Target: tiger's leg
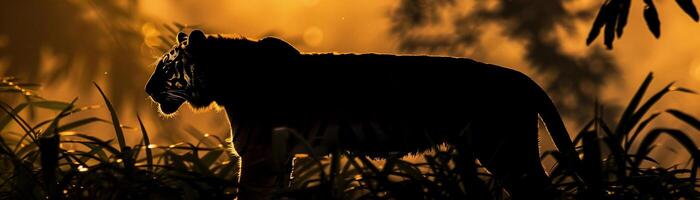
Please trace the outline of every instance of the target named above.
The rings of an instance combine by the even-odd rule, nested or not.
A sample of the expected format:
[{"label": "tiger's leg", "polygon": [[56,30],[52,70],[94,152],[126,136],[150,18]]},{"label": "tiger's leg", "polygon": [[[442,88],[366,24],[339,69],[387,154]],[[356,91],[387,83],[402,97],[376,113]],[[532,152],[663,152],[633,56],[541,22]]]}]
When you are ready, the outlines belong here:
[{"label": "tiger's leg", "polygon": [[280,165],[276,158],[276,153],[271,149],[275,149],[272,134],[273,129],[269,126],[258,125],[254,127],[241,127],[241,138],[239,138],[236,147],[241,155],[242,161],[242,165],[239,190],[239,199],[243,200],[252,199],[272,199],[275,192],[279,185]]},{"label": "tiger's leg", "polygon": [[270,149],[272,156],[274,168],[273,170],[277,173],[277,179],[276,181],[278,190],[284,190],[289,187],[293,170],[293,159],[294,157],[291,151],[292,147],[292,142],[290,141],[292,132],[291,128],[283,127],[277,127],[273,129],[272,136],[272,148]]},{"label": "tiger's leg", "polygon": [[511,109],[511,113],[501,115],[497,114],[486,114],[486,116],[480,117],[479,122],[475,123],[473,135],[475,152],[479,160],[503,185],[510,193],[514,199],[550,199],[553,197],[550,190],[551,183],[544,170],[539,158],[539,150],[537,126],[537,115],[533,112],[513,113]]},{"label": "tiger's leg", "polygon": [[241,161],[242,159],[240,155],[237,151],[235,145],[233,141],[233,137],[230,137],[225,140],[228,145],[229,143],[229,147],[227,149],[228,157],[231,164],[232,162],[234,174],[234,178],[236,185],[237,186],[238,186],[240,182],[241,172],[241,166],[242,162]]}]

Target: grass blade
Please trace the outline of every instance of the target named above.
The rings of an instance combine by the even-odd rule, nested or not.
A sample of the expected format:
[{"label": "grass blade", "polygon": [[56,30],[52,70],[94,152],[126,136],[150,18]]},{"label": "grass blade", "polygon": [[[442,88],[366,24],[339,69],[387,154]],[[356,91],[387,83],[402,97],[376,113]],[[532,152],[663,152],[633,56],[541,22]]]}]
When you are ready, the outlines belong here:
[{"label": "grass blade", "polygon": [[56,101],[32,101],[30,104],[30,105],[43,108],[54,110],[63,110],[68,107],[71,107],[72,105],[68,103],[64,102]]},{"label": "grass blade", "polygon": [[60,132],[65,131],[72,130],[79,127],[92,123],[97,122],[103,122],[110,123],[109,121],[95,117],[89,117],[91,118],[87,118],[72,122],[58,127],[58,131]]},{"label": "grass blade", "polygon": [[582,139],[583,147],[583,153],[584,155],[582,160],[583,164],[583,173],[582,175],[586,177],[584,180],[587,180],[587,184],[590,188],[587,190],[585,195],[587,199],[602,199],[604,191],[604,187],[601,180],[602,176],[601,161],[601,152],[599,140],[596,131],[588,131],[583,133],[584,135]]},{"label": "grass blade", "polygon": [[124,134],[122,129],[116,112],[111,103],[106,96],[103,91],[99,86],[98,84],[93,82],[93,83],[100,93],[104,100],[107,107],[110,112],[117,139],[119,144],[120,150],[120,151],[124,151],[127,146],[126,145]]},{"label": "grass blade", "polygon": [[222,154],[225,151],[221,150],[214,150],[207,152],[201,159],[203,166],[207,167],[211,167],[218,159]]},{"label": "grass blade", "polygon": [[688,124],[695,128],[696,130],[700,131],[700,120],[694,117],[679,110],[674,109],[670,109],[666,111],[675,117]]},{"label": "grass blade", "polygon": [[150,171],[154,170],[153,169],[153,156],[152,151],[150,147],[150,141],[146,130],[139,115],[137,113],[137,118],[141,129],[143,140],[144,145],[147,159],[146,158],[147,164],[147,169]]},{"label": "grass blade", "polygon": [[8,125],[10,121],[12,121],[13,116],[18,115],[18,113],[24,109],[29,104],[25,103],[23,103],[18,105],[9,113],[7,113],[0,118],[0,130],[2,130]]},{"label": "grass blade", "polygon": [[695,21],[697,22],[698,21],[700,17],[696,8],[692,0],[676,0],[676,3],[681,7],[683,11]]},{"label": "grass blade", "polygon": [[633,128],[631,127],[626,127],[630,124],[628,122],[635,112],[648,87],[653,79],[653,73],[649,73],[646,77],[642,84],[628,104],[619,121],[619,123],[615,131],[616,135],[621,136],[625,130]]},{"label": "grass blade", "polygon": [[638,125],[636,130],[630,138],[628,139],[623,147],[625,149],[628,151],[629,151],[632,144],[636,139],[643,129],[652,121],[661,114],[659,113],[652,113],[648,118],[644,120]]},{"label": "grass blade", "polygon": [[674,91],[681,91],[674,89],[677,87],[673,87],[674,82],[670,83],[662,89],[653,95],[643,104],[639,108],[626,123],[627,123],[626,127],[627,127],[623,132],[622,134],[627,135],[633,127],[637,125],[644,115],[648,112],[651,107],[655,104],[664,96],[669,92]]},{"label": "grass blade", "polygon": [[37,134],[27,122],[22,117],[17,114],[18,112],[14,110],[11,106],[3,102],[0,102],[0,109],[1,109],[25,131],[26,135],[28,135],[32,140],[36,140]]},{"label": "grass blade", "polygon": [[698,147],[688,135],[681,131],[676,131],[672,132],[667,133],[671,136],[685,148],[689,153],[691,157],[690,159],[694,160],[693,164],[691,168],[691,173],[689,177],[690,181],[688,182],[692,183],[696,183],[696,182],[698,167],[700,167],[700,151]]},{"label": "grass blade", "polygon": [[590,45],[590,43],[596,39],[600,32],[600,30],[605,24],[605,19],[607,19],[608,12],[607,11],[609,7],[608,4],[603,4],[599,10],[599,11],[595,18],[591,29],[587,37],[586,41],[586,45]]},{"label": "grass blade", "polygon": [[[682,131],[676,129],[658,128],[660,129],[655,129],[649,132],[647,136],[643,139],[641,143],[637,154],[637,158],[638,158],[635,162],[635,166],[639,166],[642,160],[641,157],[645,157],[651,151],[649,147],[653,146],[653,145],[656,140],[661,134],[665,133],[673,138],[677,141],[688,151],[695,162],[694,167],[700,166],[700,152],[697,146],[689,136]],[[696,174],[693,174],[692,177],[696,177]]]},{"label": "grass blade", "polygon": [[69,111],[77,99],[77,97],[55,117],[47,130],[40,136],[38,141],[41,161],[41,165],[42,177],[50,200],[51,199],[58,199],[60,198],[57,186],[57,173],[58,168],[60,135],[58,131],[58,124],[63,114]]},{"label": "grass blade", "polygon": [[646,2],[645,0],[646,6],[644,7],[643,14],[647,26],[650,31],[656,37],[654,38],[659,38],[660,36],[660,23],[658,13],[655,6],[651,0],[647,0]]}]

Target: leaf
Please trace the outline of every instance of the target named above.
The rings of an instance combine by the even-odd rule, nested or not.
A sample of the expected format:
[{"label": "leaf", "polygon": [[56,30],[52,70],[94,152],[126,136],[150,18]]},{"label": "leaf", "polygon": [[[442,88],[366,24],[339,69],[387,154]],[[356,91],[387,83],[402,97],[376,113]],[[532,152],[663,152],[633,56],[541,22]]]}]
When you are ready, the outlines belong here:
[{"label": "leaf", "polygon": [[636,139],[643,129],[653,120],[661,114],[662,113],[653,113],[646,119],[640,122],[632,136],[627,140],[624,147],[623,148],[627,149],[627,151],[628,153],[630,149],[629,148]]},{"label": "leaf", "polygon": [[72,130],[81,126],[82,126],[95,122],[102,122],[111,123],[109,121],[95,117],[91,117],[89,118],[83,119],[66,124],[62,126],[58,127],[59,132],[65,131]]},{"label": "leaf", "polygon": [[12,122],[13,116],[19,115],[17,114],[24,109],[29,104],[23,103],[18,105],[9,113],[7,113],[0,118],[0,130],[2,130],[8,125],[11,120]]},{"label": "leaf", "polygon": [[608,1],[601,6],[592,26],[592,27],[586,40],[586,44],[588,45],[593,41],[596,39],[600,32],[600,30],[605,24],[605,19],[607,19],[608,11],[607,13],[608,7]]},{"label": "leaf", "polygon": [[214,151],[210,151],[204,155],[201,159],[202,164],[206,167],[211,167],[213,163],[215,163],[224,151],[222,150],[212,150]]},{"label": "leaf", "polygon": [[56,172],[58,168],[60,136],[58,129],[58,125],[62,115],[70,110],[77,99],[76,97],[69,105],[65,106],[59,114],[55,117],[47,130],[39,138],[38,142],[41,160],[41,174],[50,199],[59,199],[59,192],[56,184],[57,176]]},{"label": "leaf", "polygon": [[698,93],[693,90],[687,88],[679,87],[673,87],[669,89],[672,91],[676,91],[692,94],[696,94]]},{"label": "leaf", "polygon": [[629,13],[631,0],[622,0],[620,4],[618,9],[620,9],[617,18],[617,27],[616,25],[617,31],[617,37],[619,38],[622,36],[624,27],[626,26]]},{"label": "leaf", "polygon": [[185,127],[186,134],[187,133],[194,138],[198,139],[199,144],[200,143],[204,143],[207,146],[217,146],[206,138],[205,135],[209,135],[190,125],[189,125]]},{"label": "leaf", "polygon": [[588,131],[583,133],[584,135],[582,139],[583,151],[582,168],[583,166],[582,175],[586,178],[583,180],[587,180],[587,185],[591,188],[587,189],[588,198],[600,199],[599,196],[594,197],[589,195],[603,194],[603,185],[600,180],[602,176],[601,161],[601,152],[599,140],[596,131]]},{"label": "leaf", "polygon": [[[304,158],[296,158],[294,165],[294,178],[292,182],[295,185],[299,185],[309,181],[313,177],[318,174],[323,172],[323,164],[317,164],[317,162],[314,158],[310,157],[306,157]],[[348,160],[348,163],[352,163],[355,160]]]},{"label": "leaf", "polygon": [[[614,10],[611,10],[614,8],[609,8],[610,11],[607,12],[609,12],[607,16],[606,23],[604,30],[604,43],[606,47],[606,48],[611,49],[613,48],[613,42],[615,38],[615,28],[617,21],[617,15]],[[609,5],[612,6],[616,6],[614,5]]]},{"label": "leaf", "polygon": [[15,178],[14,188],[16,188],[17,194],[23,197],[30,199],[39,199],[35,196],[37,187],[41,184],[33,172],[31,167],[27,166],[28,165],[18,160],[13,160],[14,168],[12,174]]},{"label": "leaf", "polygon": [[675,117],[688,124],[695,128],[695,129],[700,131],[700,121],[696,118],[679,110],[674,109],[670,109],[666,111]]},{"label": "leaf", "polygon": [[[315,167],[319,167],[320,169],[323,165],[317,165],[315,160],[313,158],[309,157],[295,157],[294,164],[294,171],[300,174],[306,171],[313,171],[315,170],[311,170]],[[348,163],[350,162],[349,160]]]},{"label": "leaf", "polygon": [[48,109],[55,110],[63,110],[67,107],[71,106],[69,103],[57,101],[33,101],[35,102],[31,102],[30,105]]},{"label": "leaf", "polygon": [[597,120],[598,119],[595,119],[591,120],[585,125],[581,129],[572,141],[574,145],[578,144],[583,138],[584,134],[583,133],[591,129],[591,128]]},{"label": "leaf", "polygon": [[184,162],[182,157],[170,151],[168,151],[166,156],[163,157],[170,158],[170,162],[165,164],[169,166],[174,166],[176,170],[181,171],[189,171],[187,167]]},{"label": "leaf", "polygon": [[631,127],[633,127],[638,124],[642,117],[647,113],[649,109],[665,95],[669,92],[674,91],[672,85],[673,87],[673,82],[666,86],[661,90],[655,94],[650,97],[634,114],[627,123],[628,123],[629,128],[625,130],[624,134],[628,134],[631,129]]},{"label": "leaf", "polygon": [[188,161],[191,163],[194,171],[204,174],[206,176],[214,176],[213,172],[209,169],[209,166],[204,165],[204,163],[198,158],[194,152],[189,152],[183,155],[182,156],[183,160]]},{"label": "leaf", "polygon": [[25,88],[30,87],[36,88],[41,86],[40,84],[30,83],[19,83],[15,85],[17,85],[17,86]]},{"label": "leaf", "polygon": [[391,157],[387,159],[384,165],[381,170],[381,172],[383,176],[387,176],[388,174],[394,170],[394,166],[395,166],[397,160],[399,160],[399,158]]},{"label": "leaf", "polygon": [[379,169],[367,158],[364,156],[358,156],[357,158],[361,161],[364,167],[365,168],[369,170],[372,174],[377,174],[381,173]]},{"label": "leaf", "polygon": [[416,180],[422,180],[426,178],[421,174],[420,170],[411,163],[410,163],[400,159],[396,161],[396,168],[400,171],[402,171],[406,173],[407,177]]},{"label": "leaf", "polygon": [[693,20],[697,22],[699,20],[699,16],[696,8],[692,0],[676,0],[676,3],[681,7],[684,12],[690,16]]},{"label": "leaf", "polygon": [[633,97],[628,104],[623,114],[618,122],[619,123],[615,131],[618,136],[623,134],[626,129],[630,129],[632,128],[628,122],[634,113],[637,108],[647,89],[653,79],[653,73],[649,73]]},{"label": "leaf", "polygon": [[93,83],[97,88],[104,100],[107,107],[110,112],[114,127],[116,136],[119,144],[120,150],[120,151],[124,151],[126,148],[126,144],[125,139],[122,128],[121,128],[117,114],[111,103],[97,83],[93,82]]},{"label": "leaf", "polygon": [[652,1],[650,0],[644,2],[648,3],[645,7],[643,12],[644,18],[649,29],[656,38],[660,38],[660,23],[657,11]]},{"label": "leaf", "polygon": [[37,143],[35,142],[31,142],[26,145],[22,146],[23,145],[17,145],[15,149],[15,155],[19,156],[17,157],[21,157],[25,156],[31,152],[36,150],[38,147]]},{"label": "leaf", "polygon": [[[91,150],[85,154],[83,158],[81,158],[81,162],[86,162],[90,159],[88,158],[93,158],[101,162],[108,162],[108,158],[102,146],[96,145],[89,143],[86,142],[82,144],[90,148]],[[98,156],[93,156],[96,155]]]},{"label": "leaf", "polygon": [[[108,143],[111,143],[111,140],[105,141],[103,141],[97,138],[96,137],[78,133],[71,133],[70,136],[73,136],[88,140],[89,141],[82,141],[78,142],[81,143],[91,148],[93,148],[92,144],[93,145],[97,145],[103,148],[113,154],[119,154],[119,151],[111,145]],[[61,135],[66,137],[65,133]]]},{"label": "leaf", "polygon": [[10,155],[10,157],[14,157],[16,156],[12,153],[12,149],[6,144],[4,139],[3,138],[1,134],[0,136],[0,154]]},{"label": "leaf", "polygon": [[147,159],[147,169],[150,171],[154,170],[153,169],[153,158],[152,151],[149,147],[150,145],[150,141],[147,133],[145,128],[139,115],[137,113],[137,119],[138,119],[142,134],[143,140],[144,145]]},{"label": "leaf", "polygon": [[235,163],[229,163],[225,165],[224,165],[217,171],[215,175],[220,178],[225,179],[230,177],[227,176],[231,175],[234,175],[234,177],[236,173],[235,169],[236,165]]},{"label": "leaf", "polygon": [[693,179],[691,183],[695,183],[694,179],[697,177],[697,169],[700,164],[700,152],[698,149],[698,147],[689,136],[682,131],[675,129],[670,129],[658,128],[660,129],[655,129],[649,132],[647,136],[644,138],[640,144],[636,162],[633,166],[639,168],[643,157],[646,157],[651,150],[649,147],[651,147],[659,136],[663,133],[667,134],[673,138],[685,148],[690,154],[694,162],[691,173],[690,178]]},{"label": "leaf", "polygon": [[619,139],[609,128],[603,119],[599,121],[599,126],[603,131],[606,137],[603,138],[605,142],[610,150],[613,156],[617,166],[617,173],[619,178],[625,177],[625,161],[632,162],[628,157],[624,156],[626,152],[621,145],[623,144],[620,137]]}]

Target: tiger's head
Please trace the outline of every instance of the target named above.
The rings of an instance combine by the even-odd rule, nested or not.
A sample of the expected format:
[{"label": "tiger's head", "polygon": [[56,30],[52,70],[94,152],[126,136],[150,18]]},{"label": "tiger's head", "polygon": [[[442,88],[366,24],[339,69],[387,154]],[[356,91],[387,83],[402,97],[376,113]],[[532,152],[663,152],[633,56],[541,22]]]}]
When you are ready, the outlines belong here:
[{"label": "tiger's head", "polygon": [[194,108],[201,108],[209,106],[213,101],[212,95],[208,95],[204,75],[198,65],[196,53],[198,46],[202,46],[206,40],[206,36],[202,31],[194,30],[188,35],[181,32],[177,34],[177,44],[175,45],[159,59],[154,72],[146,85],[145,90],[152,100],[158,104],[160,112],[165,115],[170,115],[176,112],[183,103],[187,102]]}]

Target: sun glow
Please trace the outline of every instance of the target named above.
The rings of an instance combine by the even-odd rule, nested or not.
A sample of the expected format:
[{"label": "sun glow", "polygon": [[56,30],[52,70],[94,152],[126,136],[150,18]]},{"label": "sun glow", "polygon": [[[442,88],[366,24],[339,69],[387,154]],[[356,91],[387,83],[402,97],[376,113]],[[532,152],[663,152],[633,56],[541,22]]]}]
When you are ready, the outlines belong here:
[{"label": "sun glow", "polygon": [[690,76],[696,80],[696,81],[700,81],[700,62],[699,64],[695,64],[692,68],[691,66],[690,72]]}]

